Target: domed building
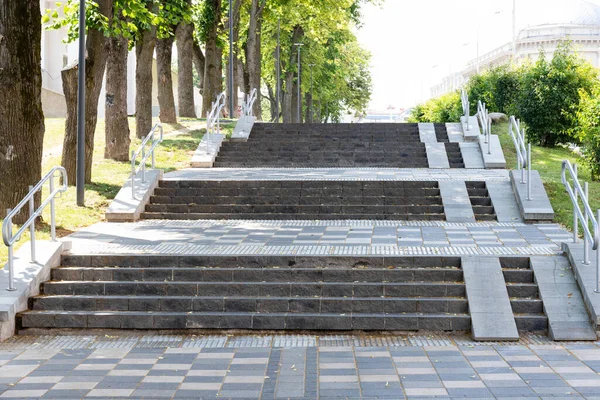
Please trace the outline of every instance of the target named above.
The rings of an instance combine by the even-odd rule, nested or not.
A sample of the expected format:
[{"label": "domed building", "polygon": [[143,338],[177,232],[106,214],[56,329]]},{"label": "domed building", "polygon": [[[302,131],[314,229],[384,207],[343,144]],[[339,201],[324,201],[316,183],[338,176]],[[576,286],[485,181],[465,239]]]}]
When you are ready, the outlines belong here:
[{"label": "domed building", "polygon": [[513,58],[518,63],[528,60],[536,61],[542,48],[548,58],[552,57],[558,45],[565,40],[570,40],[579,54],[593,64],[596,68],[600,68],[600,6],[585,0],[517,0],[516,32],[513,43],[508,43],[470,61],[465,68],[460,72],[444,78],[442,83],[432,88],[431,93],[433,97],[458,89],[471,76],[482,70],[509,63]]}]

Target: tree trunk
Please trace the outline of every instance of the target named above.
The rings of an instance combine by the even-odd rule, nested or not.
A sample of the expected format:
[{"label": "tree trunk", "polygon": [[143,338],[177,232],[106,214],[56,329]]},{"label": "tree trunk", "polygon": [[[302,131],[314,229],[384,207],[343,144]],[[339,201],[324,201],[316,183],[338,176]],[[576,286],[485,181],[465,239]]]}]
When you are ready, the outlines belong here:
[{"label": "tree trunk", "polygon": [[[255,88],[260,94],[261,88],[261,42],[262,16],[265,4],[265,0],[251,0],[251,5],[249,26],[246,47],[246,65],[248,80],[247,94]],[[254,104],[253,111],[254,115],[261,120],[261,102],[259,98]]]},{"label": "tree trunk", "polygon": [[[220,91],[222,77],[219,74],[219,65],[221,61],[218,57],[217,39],[218,31],[218,23],[214,23],[208,28],[207,33],[205,52],[206,63],[205,66],[204,83],[202,113],[203,118],[210,112],[212,103],[215,101]],[[215,17],[215,21],[220,21],[221,17],[221,0],[206,0],[205,7],[213,7]]]},{"label": "tree trunk", "polygon": [[177,118],[173,91],[172,70],[172,51],[174,38],[172,37],[157,40],[156,52],[158,84],[158,99],[160,110],[160,121],[163,123],[177,123]]},{"label": "tree trunk", "polygon": [[180,23],[176,30],[178,63],[178,99],[179,117],[196,118],[194,99],[193,64],[193,25],[185,23]]},{"label": "tree trunk", "polygon": [[136,44],[136,136],[139,138],[146,137],[152,128],[152,99],[153,77],[153,64],[154,58],[153,56],[156,43],[156,28],[154,26],[149,30],[144,31]]},{"label": "tree trunk", "polygon": [[292,97],[294,84],[293,81],[294,73],[290,71],[285,73],[285,89],[282,89],[282,111],[283,123],[290,123],[294,122],[293,114],[292,109]]},{"label": "tree trunk", "polygon": [[200,47],[198,43],[194,39],[193,44],[193,57],[194,65],[200,81],[199,90],[202,95],[203,89],[205,65],[206,59],[205,61],[205,56]]},{"label": "tree trunk", "polygon": [[[238,117],[237,108],[238,110],[238,90],[241,81],[238,75],[238,67],[240,63],[239,59],[238,48],[240,29],[239,30],[240,18],[241,0],[235,0],[233,4],[233,77],[230,71],[231,71],[230,58],[228,57],[226,62],[227,92],[228,97],[233,92],[233,110],[229,110],[230,106],[230,102],[228,99],[226,108],[231,118]],[[229,27],[229,22],[227,19],[225,26]]]},{"label": "tree trunk", "polygon": [[267,84],[266,87],[267,85],[268,98],[270,106],[270,116],[271,114],[270,121],[272,122],[276,122],[277,115],[276,104],[276,94],[272,87],[271,86]]},{"label": "tree trunk", "polygon": [[127,104],[127,72],[128,40],[123,37],[113,37],[108,40],[108,56],[106,77],[105,130],[106,143],[104,157],[118,161],[129,161],[130,137],[130,132],[128,123]]},{"label": "tree trunk", "polygon": [[[91,183],[94,142],[94,137],[96,128],[99,97],[103,81],[108,53],[107,48],[107,39],[103,33],[94,29],[89,29],[86,41],[86,78],[85,82],[86,88],[85,101],[85,183]],[[61,164],[67,171],[69,185],[76,185],[76,169],[77,161],[76,157],[77,141],[77,110],[78,64],[67,67],[62,72],[63,87],[67,108],[66,129],[63,147]],[[113,0],[98,0],[99,12],[107,17],[111,24],[113,11]]]},{"label": "tree trunk", "polygon": [[[44,132],[45,128],[41,100],[41,88],[42,84],[41,67],[41,22],[40,3],[36,0],[27,0],[11,1],[0,1],[0,91],[4,100],[0,102],[0,170],[2,174],[0,181],[0,218],[6,217],[6,208],[13,208],[29,191],[28,185],[34,185],[40,180]],[[26,206],[24,210],[13,222],[22,223],[30,216]],[[36,195],[36,206],[39,205],[40,197]]]},{"label": "tree trunk", "polygon": [[308,123],[313,123],[312,114],[313,105],[311,92],[305,94],[306,102],[306,112],[305,121]]},{"label": "tree trunk", "polygon": [[[284,76],[285,87],[282,91],[282,107],[281,105],[283,120],[284,123],[293,123],[297,121],[297,109],[293,99],[298,96],[294,94],[297,92],[295,87],[294,78],[297,68],[297,58],[296,47],[292,45],[290,49],[287,65]],[[291,43],[299,43],[303,36],[303,28],[299,26],[294,27]]]}]

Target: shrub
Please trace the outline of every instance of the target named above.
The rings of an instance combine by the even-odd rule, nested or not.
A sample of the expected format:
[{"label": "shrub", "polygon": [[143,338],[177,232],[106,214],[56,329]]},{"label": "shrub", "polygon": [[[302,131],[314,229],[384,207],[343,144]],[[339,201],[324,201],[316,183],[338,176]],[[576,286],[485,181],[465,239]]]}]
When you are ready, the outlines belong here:
[{"label": "shrub", "polygon": [[573,53],[569,43],[562,43],[557,49],[551,62],[547,61],[542,51],[536,64],[524,70],[521,82],[519,95],[516,102],[516,108],[517,114],[526,125],[529,138],[543,146],[551,147],[557,144],[577,141],[577,137],[573,135],[573,131],[577,124],[577,114],[581,93],[590,93],[597,80],[593,67],[589,63]]},{"label": "shrub", "polygon": [[437,98],[431,99],[424,103],[416,106],[409,119],[409,122],[429,122],[438,123],[455,122],[459,121],[462,114],[462,105],[459,91],[455,91],[444,95]]}]

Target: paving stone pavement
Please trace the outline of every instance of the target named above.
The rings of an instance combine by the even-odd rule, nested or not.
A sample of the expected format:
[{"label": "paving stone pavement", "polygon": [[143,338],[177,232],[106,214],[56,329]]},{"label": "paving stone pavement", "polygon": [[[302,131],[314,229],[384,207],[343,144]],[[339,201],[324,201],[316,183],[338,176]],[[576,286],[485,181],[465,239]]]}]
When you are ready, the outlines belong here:
[{"label": "paving stone pavement", "polygon": [[600,343],[555,343],[534,335],[522,337],[518,344],[473,342],[461,335],[403,336],[287,335],[275,336],[216,334],[211,336],[145,335],[111,333],[81,336],[20,336],[0,344],[0,398],[87,399],[93,398],[218,399],[413,399],[436,398],[513,399],[600,398]]},{"label": "paving stone pavement", "polygon": [[414,180],[421,181],[444,180],[491,181],[495,180],[506,181],[510,179],[508,170],[472,169],[454,169],[394,168],[234,168],[213,168],[209,169],[184,169],[164,174],[164,180],[197,180],[220,181],[243,180],[298,180],[309,181],[313,180],[358,181],[368,181],[372,180],[379,181],[393,180],[408,181]]},{"label": "paving stone pavement", "polygon": [[70,236],[73,242],[72,254],[174,254],[197,255],[214,254],[231,255],[252,254],[287,255],[291,254],[368,255],[424,255],[428,254],[479,255],[554,255],[560,253],[560,244],[571,239],[569,233],[557,224],[528,225],[520,223],[468,223],[384,221],[173,221],[148,220],[132,224],[101,223],[82,230]]}]

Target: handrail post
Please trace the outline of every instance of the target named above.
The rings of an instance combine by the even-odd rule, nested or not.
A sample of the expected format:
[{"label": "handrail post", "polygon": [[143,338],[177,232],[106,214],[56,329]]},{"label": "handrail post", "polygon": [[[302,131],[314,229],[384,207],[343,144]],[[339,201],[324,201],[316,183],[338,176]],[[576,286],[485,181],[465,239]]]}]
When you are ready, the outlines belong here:
[{"label": "handrail post", "polygon": [[131,170],[131,179],[132,195],[132,199],[136,200],[135,199],[135,173],[136,175],[135,168],[135,151],[132,151]]},{"label": "handrail post", "polygon": [[[151,151],[151,165],[152,169],[155,169],[155,155],[154,148],[152,148]],[[154,135],[155,137],[155,128],[152,129],[151,137],[152,145],[154,145],[155,140]]]},{"label": "handrail post", "polygon": [[[596,288],[595,292],[600,294],[600,244],[596,242],[597,247],[596,252]],[[598,227],[600,223],[600,208],[597,212],[596,221],[598,222],[596,231],[594,235],[597,239],[600,232],[597,231],[600,230]]]},{"label": "handrail post", "polygon": [[[146,145],[142,146],[142,160],[141,164],[142,179],[142,183],[145,183],[145,167],[146,161],[145,163],[146,154],[146,150],[145,146]],[[142,139],[144,142],[146,138],[146,136],[145,135]]]},{"label": "handrail post", "polygon": [[[51,225],[51,239],[52,241],[56,241],[56,224],[55,203],[55,199],[53,195],[50,202]],[[50,178],[49,184],[49,188],[51,195],[54,193],[54,174],[52,174]]]},{"label": "handrail post", "polygon": [[532,186],[531,179],[531,143],[528,143],[528,150],[527,154],[528,158],[527,163],[527,200],[532,202],[531,184]]},{"label": "handrail post", "polygon": [[[35,231],[35,220],[33,220],[30,226],[30,239],[31,253],[30,257],[31,263],[36,263],[36,254]],[[35,204],[34,195],[29,198],[29,216],[30,218],[34,215],[35,211]],[[33,186],[29,185],[29,192],[33,191]]]},{"label": "handrail post", "polygon": [[488,140],[487,138],[488,150],[488,154],[491,154],[491,125],[492,127],[491,118],[490,120],[488,116],[488,127],[487,134]]},{"label": "handrail post", "polygon": [[[589,255],[589,242],[586,237],[584,241],[584,257],[583,264],[588,265],[590,264]],[[588,182],[584,182],[584,188],[585,200],[583,200],[587,202],[589,198],[589,186]],[[585,226],[589,228],[589,218],[587,213],[586,211],[584,222]]]},{"label": "handrail post", "polygon": [[[578,192],[576,189],[574,192],[574,207],[573,228],[573,243],[578,243],[578,218],[576,210],[575,210],[578,205]],[[578,172],[577,163],[573,164],[574,174],[574,180],[578,180]]]},{"label": "handrail post", "polygon": [[[8,247],[8,276],[9,274],[8,281],[9,279],[7,291],[16,291],[16,287],[14,285],[14,261],[13,246],[11,243]],[[10,231],[12,236],[12,219],[8,219],[7,226],[8,231]],[[7,211],[7,215],[11,213],[12,210],[9,208]]]}]

